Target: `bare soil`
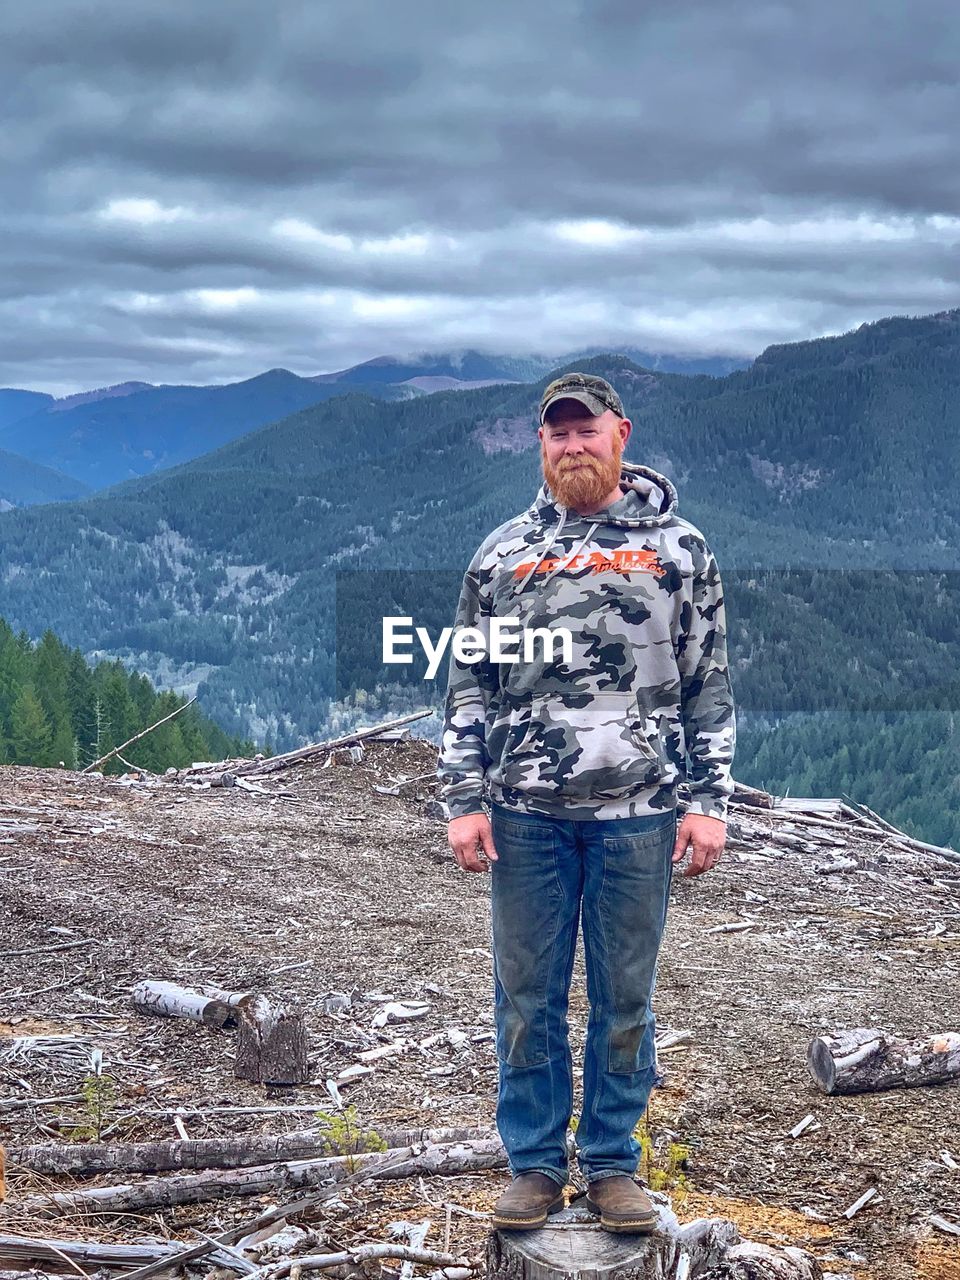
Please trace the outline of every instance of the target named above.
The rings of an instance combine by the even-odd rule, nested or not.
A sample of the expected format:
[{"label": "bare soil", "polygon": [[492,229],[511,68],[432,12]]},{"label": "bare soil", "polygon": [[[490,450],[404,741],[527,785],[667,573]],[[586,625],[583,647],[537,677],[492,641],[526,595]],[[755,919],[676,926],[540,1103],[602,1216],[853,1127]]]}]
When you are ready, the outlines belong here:
[{"label": "bare soil", "polygon": [[[355,1062],[360,1050],[406,1037],[414,1046],[339,1088],[363,1127],[493,1126],[497,1070],[492,1025],[487,876],[460,872],[446,849],[446,824],[426,812],[435,788],[426,780],[389,797],[373,789],[432,770],[436,748],[417,740],[369,745],[361,763],[305,764],[265,780],[292,797],[272,798],[231,789],[192,790],[171,781],[140,785],[55,770],[0,767],[0,1038],[70,1032],[100,1046],[115,1095],[99,1122],[105,1138],[122,1141],[178,1136],[166,1109],[274,1105],[336,1111],[325,1082]],[[901,854],[867,828],[825,829],[857,867],[833,873],[815,869],[831,856],[787,813],[732,809],[727,848],[717,869],[694,879],[676,874],[655,1002],[659,1026],[691,1030],[694,1042],[662,1056],[666,1077],[650,1104],[655,1163],[640,1172],[667,1185],[681,1220],[713,1213],[736,1220],[744,1237],[808,1247],[828,1270],[871,1280],[960,1277],[960,1242],[929,1225],[931,1212],[960,1222],[960,1175],[940,1159],[944,1149],[960,1162],[960,1090],[954,1085],[831,1098],[817,1092],[804,1067],[809,1037],[842,1026],[877,1026],[909,1037],[957,1028],[957,976],[960,959],[960,867],[933,856]],[[128,993],[143,977],[256,991],[303,1004],[310,1028],[312,1084],[277,1094],[233,1079],[234,1034],[134,1013]],[[389,1221],[432,1219],[427,1246],[442,1247],[446,1201],[485,1213],[508,1180],[499,1172],[460,1178],[366,1184],[325,1208],[315,1224],[333,1242],[382,1238]],[[90,1105],[80,1101],[11,1111],[9,1101],[80,1093],[84,1063],[29,1056],[0,1067],[0,1141],[9,1146],[80,1137],[91,1126]],[[139,1218],[28,1220],[17,1213],[17,1200],[46,1184],[36,1173],[12,1170],[0,1231],[92,1238],[193,1235],[254,1213],[266,1202],[232,1201]],[[191,1137],[292,1130],[317,1123],[311,1111],[271,1115],[183,1114]],[[427,1016],[375,1029],[371,1020],[388,998],[428,1000]],[[451,1249],[478,1255],[487,1229],[481,1219],[453,1214]],[[575,1061],[580,1061],[587,1009],[581,953],[570,998]],[[448,1029],[467,1033],[466,1049],[442,1040],[420,1051],[418,1042]],[[322,1001],[334,991],[353,995],[351,1009],[325,1014]],[[850,1221],[842,1212],[871,1186],[881,1193]],[[810,1112],[818,1123],[796,1140],[788,1131]],[[714,925],[753,921],[745,932],[709,933]]]}]

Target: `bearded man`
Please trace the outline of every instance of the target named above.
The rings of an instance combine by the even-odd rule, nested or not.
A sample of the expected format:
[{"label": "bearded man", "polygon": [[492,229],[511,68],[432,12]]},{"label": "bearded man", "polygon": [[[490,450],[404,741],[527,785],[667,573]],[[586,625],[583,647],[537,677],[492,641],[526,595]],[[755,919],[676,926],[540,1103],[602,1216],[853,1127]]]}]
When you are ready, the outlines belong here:
[{"label": "bearded man", "polygon": [[[604,379],[576,371],[556,379],[544,390],[539,413],[544,484],[531,508],[497,528],[480,546],[464,577],[455,626],[489,632],[492,618],[514,617],[523,628],[564,627],[573,640],[564,662],[545,652],[494,664],[488,650],[471,661],[452,655],[438,775],[450,814],[448,841],[462,870],[491,873],[494,1007],[499,1078],[497,1120],[513,1179],[493,1210],[494,1227],[534,1229],[562,1207],[568,1172],[567,1132],[573,1105],[573,1073],[567,1021],[568,996],[581,916],[590,1010],[584,1054],[582,1107],[575,1133],[577,1160],[587,1184],[587,1204],[609,1231],[644,1232],[656,1226],[655,1208],[636,1176],[640,1148],[634,1137],[657,1073],[651,1001],[674,867],[691,851],[685,876],[714,868],[722,853],[736,731],[727,664],[724,604],[717,564],[701,532],[676,514],[678,496],[672,481],[648,467],[621,461],[632,428],[616,390]],[[689,799],[679,821],[677,783],[685,780]]]}]

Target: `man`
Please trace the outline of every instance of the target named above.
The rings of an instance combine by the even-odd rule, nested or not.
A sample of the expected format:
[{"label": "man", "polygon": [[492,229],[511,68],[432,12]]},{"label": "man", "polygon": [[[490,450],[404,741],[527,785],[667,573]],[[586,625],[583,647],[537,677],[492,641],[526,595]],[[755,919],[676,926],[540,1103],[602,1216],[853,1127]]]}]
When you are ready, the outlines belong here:
[{"label": "man", "polygon": [[[490,871],[496,1035],[500,1073],[497,1120],[514,1180],[494,1208],[495,1227],[536,1228],[563,1205],[573,1088],[566,1006],[581,915],[590,1010],[584,1058],[582,1110],[576,1130],[577,1159],[588,1184],[587,1203],[609,1231],[651,1231],[657,1219],[651,1201],[635,1178],[640,1149],[632,1134],[647,1105],[656,1067],[651,1001],[674,864],[692,852],[686,876],[715,867],[723,849],[736,720],[727,668],[724,605],[717,564],[701,532],[676,515],[677,492],[670,480],[650,468],[620,461],[633,427],[614,388],[603,378],[570,372],[548,385],[541,400],[539,433],[545,482],[531,508],[496,529],[479,548],[465,575],[455,625],[488,634],[492,618],[513,617],[524,628],[564,627],[573,641],[565,661],[542,648],[518,662],[492,662],[489,650],[469,662],[452,655],[439,772],[451,818],[447,837],[461,869]],[[690,802],[678,826],[676,784],[686,779]]]}]

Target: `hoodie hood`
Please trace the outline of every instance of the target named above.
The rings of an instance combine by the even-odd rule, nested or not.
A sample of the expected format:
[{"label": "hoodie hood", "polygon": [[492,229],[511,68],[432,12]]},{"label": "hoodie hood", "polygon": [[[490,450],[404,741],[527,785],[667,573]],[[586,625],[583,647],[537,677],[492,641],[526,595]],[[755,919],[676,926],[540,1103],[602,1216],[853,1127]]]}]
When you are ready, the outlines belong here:
[{"label": "hoodie hood", "polygon": [[603,524],[623,528],[655,527],[664,524],[675,515],[678,502],[678,494],[674,485],[667,477],[651,468],[638,464],[622,462],[620,482],[624,492],[621,498],[598,512],[585,516],[565,507],[555,498],[546,481],[542,484],[535,500],[525,513],[532,519],[547,526],[561,521],[568,526],[582,520],[595,525]]}]

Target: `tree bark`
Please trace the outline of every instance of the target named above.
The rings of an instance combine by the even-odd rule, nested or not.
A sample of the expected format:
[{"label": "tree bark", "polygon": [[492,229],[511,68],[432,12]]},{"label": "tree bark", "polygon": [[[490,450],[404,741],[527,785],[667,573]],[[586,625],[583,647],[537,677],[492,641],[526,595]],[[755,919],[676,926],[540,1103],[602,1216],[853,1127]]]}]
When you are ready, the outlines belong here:
[{"label": "tree bark", "polygon": [[793,1247],[776,1248],[757,1242],[745,1241],[728,1249],[719,1268],[700,1273],[701,1280],[823,1280],[823,1272],[816,1260],[804,1251]]},{"label": "tree bark", "polygon": [[[50,1262],[62,1267],[64,1254],[76,1263],[87,1263],[109,1267],[132,1267],[170,1257],[174,1258],[184,1250],[182,1244],[160,1242],[130,1245],[85,1241],[52,1239],[0,1234],[0,1260],[20,1261],[32,1263]],[[210,1252],[214,1255],[219,1253],[215,1245]]]},{"label": "tree bark", "polygon": [[[360,1134],[354,1142],[337,1142],[315,1129],[277,1135],[251,1135],[240,1138],[175,1139],[129,1144],[84,1143],[43,1144],[8,1150],[10,1165],[48,1175],[89,1175],[109,1173],[151,1173],[181,1170],[232,1169],[293,1160],[320,1158],[337,1154],[362,1151],[366,1134]],[[496,1136],[476,1129],[441,1128],[430,1130],[385,1130],[377,1135],[388,1148],[467,1141]]]},{"label": "tree bark", "polygon": [[235,1063],[235,1076],[252,1082],[274,1085],[293,1085],[306,1083],[309,1079],[306,1024],[303,1013],[295,1009],[272,1005],[265,997],[259,995],[242,1005],[240,1011],[239,1040]]},{"label": "tree bark", "polygon": [[240,1006],[251,997],[249,993],[231,993],[215,987],[185,988],[172,983],[160,981],[142,981],[133,989],[132,998],[136,1010],[147,1015],[182,1018],[198,1022],[217,1029],[237,1027],[240,1019]]},{"label": "tree bark", "polygon": [[899,1039],[879,1029],[854,1028],[816,1037],[809,1042],[806,1066],[820,1090],[829,1095],[885,1090],[891,1088],[936,1084],[960,1078],[960,1032],[946,1032],[933,1036],[910,1040]]},{"label": "tree bark", "polygon": [[8,1210],[41,1218],[81,1212],[125,1213],[228,1198],[250,1196],[315,1186],[328,1181],[338,1182],[369,1163],[374,1166],[373,1178],[401,1179],[421,1174],[427,1176],[448,1175],[504,1167],[508,1159],[499,1138],[431,1146],[416,1155],[411,1147],[387,1152],[288,1162],[239,1170],[214,1171],[150,1179],[137,1184],[91,1188],[72,1192],[35,1195],[7,1205]]}]

